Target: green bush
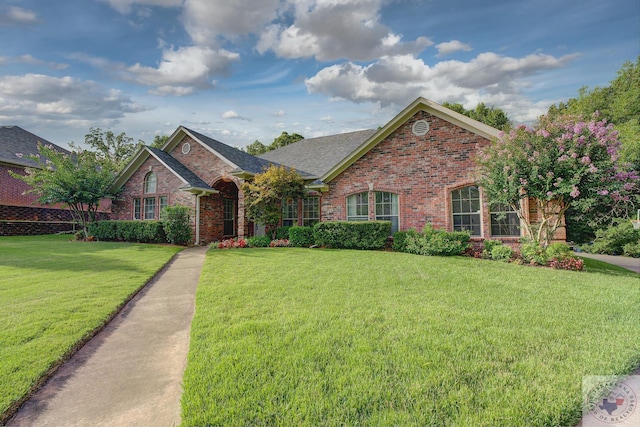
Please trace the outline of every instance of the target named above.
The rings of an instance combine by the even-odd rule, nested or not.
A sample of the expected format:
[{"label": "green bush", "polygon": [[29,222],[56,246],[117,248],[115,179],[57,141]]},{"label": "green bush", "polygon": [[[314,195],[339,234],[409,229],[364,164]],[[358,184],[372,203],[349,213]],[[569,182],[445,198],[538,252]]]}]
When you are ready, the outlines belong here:
[{"label": "green bush", "polygon": [[486,259],[492,259],[492,252],[493,248],[497,247],[502,245],[502,242],[498,240],[494,240],[486,239],[488,240],[484,240],[484,247],[482,253],[482,257]]},{"label": "green bush", "polygon": [[263,236],[253,236],[248,238],[247,241],[247,245],[250,247],[269,247],[271,240],[270,236],[265,235]]},{"label": "green bush", "polygon": [[640,242],[636,243],[630,243],[626,244],[623,248],[623,255],[636,258],[640,258]]},{"label": "green bush", "polygon": [[613,226],[596,231],[596,238],[592,245],[588,245],[583,247],[586,252],[613,255],[620,255],[624,253],[624,246],[628,244],[635,244],[640,243],[640,230],[634,229],[632,223],[627,219],[616,219]]},{"label": "green bush", "polygon": [[285,239],[289,239],[289,232],[290,226],[283,226],[278,228],[277,228],[275,232],[275,239],[278,240]]},{"label": "green bush", "polygon": [[443,256],[448,256],[461,255],[469,245],[470,235],[468,232],[448,232],[434,229],[429,226],[429,230],[425,228],[426,233],[418,234],[418,233],[407,235],[405,240],[406,248],[406,252],[422,255]]},{"label": "green bush", "polygon": [[89,228],[89,233],[97,239],[105,241],[120,241],[149,243],[162,243],[166,242],[166,237],[163,226],[162,221],[99,221],[91,224]]},{"label": "green bush", "polygon": [[548,259],[545,248],[543,247],[537,242],[532,241],[528,239],[523,238],[521,241],[521,254],[524,262],[542,265],[547,265]]},{"label": "green bush", "polygon": [[186,245],[192,241],[191,208],[182,205],[166,206],[161,213],[161,217],[166,235],[166,241],[173,244],[180,245]]},{"label": "green bush", "polygon": [[293,226],[288,229],[289,234],[288,238],[291,246],[300,247],[309,247],[314,245],[313,231],[312,227],[297,226]]},{"label": "green bush", "polygon": [[493,245],[493,248],[491,250],[491,259],[498,261],[505,262],[509,262],[509,261],[513,254],[513,249],[508,246],[500,244],[501,245]]},{"label": "green bush", "polygon": [[316,224],[313,229],[313,235],[315,243],[321,246],[345,249],[379,249],[383,248],[390,234],[391,228],[391,221],[374,221],[360,222],[338,221],[328,221]]},{"label": "green bush", "polygon": [[570,246],[565,243],[559,242],[551,243],[546,249],[546,253],[547,259],[560,258],[566,257],[572,255],[572,250]]}]

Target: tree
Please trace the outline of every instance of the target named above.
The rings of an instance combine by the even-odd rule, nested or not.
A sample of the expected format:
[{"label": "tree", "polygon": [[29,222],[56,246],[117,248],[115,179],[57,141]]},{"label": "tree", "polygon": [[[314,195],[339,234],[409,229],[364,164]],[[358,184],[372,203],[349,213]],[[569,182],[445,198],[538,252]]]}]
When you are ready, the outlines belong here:
[{"label": "tree", "polygon": [[38,201],[43,204],[54,204],[61,203],[67,205],[75,221],[81,224],[84,235],[88,236],[88,223],[95,221],[100,200],[109,196],[108,190],[113,179],[113,174],[110,169],[102,167],[102,160],[97,153],[84,150],[74,150],[70,155],[56,151],[51,145],[38,144],[38,154],[27,156],[37,163],[37,167],[25,168],[26,176],[10,172],[13,177],[21,180],[28,184],[31,188],[28,192],[38,196]]},{"label": "tree", "polygon": [[[520,126],[508,133],[502,133],[500,137],[478,154],[479,176],[478,183],[482,186],[492,206],[500,204],[510,206],[518,215],[527,235],[544,246],[548,245],[559,225],[569,206],[580,212],[588,212],[598,207],[608,198],[611,206],[629,201],[630,194],[637,190],[637,174],[619,169],[617,162],[620,144],[613,126],[604,120],[584,122],[570,116],[562,116],[554,119],[542,117],[535,128]],[[535,202],[540,217],[539,222],[533,223],[525,213],[526,206],[519,202],[526,197]]]},{"label": "tree", "polygon": [[162,148],[169,138],[169,136],[165,135],[156,135],[155,134],[153,144],[152,142],[151,147],[158,148],[158,149]]},{"label": "tree", "polygon": [[505,131],[512,127],[512,123],[505,112],[502,110],[493,106],[488,108],[484,103],[479,103],[474,110],[466,110],[462,104],[456,103],[450,103],[444,102],[443,106],[478,121],[493,127],[497,129]]},{"label": "tree", "polygon": [[246,146],[246,150],[245,151],[249,154],[256,156],[267,152],[270,151],[269,147],[264,145],[258,140],[257,140],[252,143]]},{"label": "tree", "polygon": [[609,122],[613,124],[620,133],[619,138],[622,143],[621,156],[622,161],[630,163],[630,168],[639,171],[640,167],[640,83],[640,55],[635,62],[627,61],[618,72],[618,76],[605,87],[596,87],[590,91],[587,87],[580,88],[577,98],[571,98],[565,103],[560,103],[550,107],[547,115],[553,118],[565,114],[571,114],[589,117],[598,110]]},{"label": "tree", "polygon": [[289,169],[282,166],[271,165],[268,169],[261,173],[255,175],[253,181],[249,181],[242,184],[242,190],[245,196],[245,212],[248,219],[257,223],[264,224],[267,234],[271,234],[274,239],[276,229],[282,217],[282,205],[283,201],[302,198],[305,194],[305,186],[304,179],[293,169]]},{"label": "tree", "polygon": [[[112,171],[113,174],[120,172],[144,142],[140,141],[136,144],[133,143],[133,138],[127,137],[124,131],[117,136],[110,130],[105,132],[99,128],[90,128],[90,132],[85,137],[85,143],[91,147],[96,153],[96,158],[99,162],[102,168]],[[72,144],[72,148],[76,148]]]}]

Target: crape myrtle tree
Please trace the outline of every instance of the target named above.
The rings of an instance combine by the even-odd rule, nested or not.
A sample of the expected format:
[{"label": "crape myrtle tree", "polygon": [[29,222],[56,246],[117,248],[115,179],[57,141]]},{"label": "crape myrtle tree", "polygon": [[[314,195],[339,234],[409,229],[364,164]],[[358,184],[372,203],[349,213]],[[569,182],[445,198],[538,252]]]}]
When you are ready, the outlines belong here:
[{"label": "crape myrtle tree", "polygon": [[[508,133],[501,133],[498,138],[482,150],[477,157],[479,168],[479,183],[487,195],[490,205],[508,205],[517,213],[527,236],[540,245],[547,246],[562,223],[563,214],[571,207],[580,212],[587,212],[603,205],[616,206],[628,202],[631,194],[638,191],[638,173],[620,168],[618,162],[620,144],[613,126],[594,114],[590,122],[581,121],[574,116],[560,116],[553,119],[543,116],[535,127],[519,126]],[[520,200],[530,198],[536,206],[540,218],[529,218],[525,213],[526,206]]]},{"label": "crape myrtle tree", "polygon": [[282,202],[291,199],[296,200],[305,196],[305,186],[304,179],[295,170],[279,166],[272,165],[261,173],[255,175],[253,180],[242,183],[242,188],[245,198],[245,214],[249,220],[265,225],[266,233],[275,238],[275,233],[282,216]]},{"label": "crape myrtle tree", "polygon": [[[75,148],[70,155],[56,150],[52,145],[46,145],[38,144],[38,154],[32,154],[26,155],[36,162],[37,166],[25,168],[26,175],[17,174],[10,172],[13,177],[22,180],[32,188],[26,192],[35,194],[38,198],[38,202],[44,204],[56,204],[60,203],[68,206],[74,220],[81,225],[85,237],[88,235],[88,223],[95,221],[101,199],[109,196],[108,190],[113,179],[113,170],[107,167],[103,167],[102,159],[94,152]],[[18,157],[26,156],[25,153],[17,153]]]}]

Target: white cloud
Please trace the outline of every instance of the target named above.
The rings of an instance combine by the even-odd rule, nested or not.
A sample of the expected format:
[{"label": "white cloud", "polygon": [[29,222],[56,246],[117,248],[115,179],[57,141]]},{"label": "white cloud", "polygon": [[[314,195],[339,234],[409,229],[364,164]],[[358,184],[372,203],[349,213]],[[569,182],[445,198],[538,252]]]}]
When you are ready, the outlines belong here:
[{"label": "white cloud", "polygon": [[471,51],[472,49],[469,44],[463,43],[457,40],[452,40],[452,41],[440,43],[435,46],[438,51],[437,57],[441,57],[454,53],[458,51]]},{"label": "white cloud", "polygon": [[262,54],[270,50],[280,57],[287,58],[307,58],[314,57],[321,61],[344,59],[363,61],[370,60],[386,55],[417,54],[433,43],[425,37],[421,37],[411,42],[402,42],[402,38],[380,22],[379,10],[382,4],[382,0],[363,0],[356,2],[349,0],[300,2],[295,4],[295,21],[292,25],[273,24],[265,28],[256,47],[257,51]]},{"label": "white cloud", "polygon": [[8,26],[21,25],[34,24],[38,22],[38,19],[36,13],[30,10],[22,8],[15,6],[7,6],[3,7],[0,7],[0,26]]},{"label": "white cloud", "polygon": [[10,112],[13,119],[33,121],[44,120],[62,120],[91,121],[97,118],[108,119],[115,119],[122,118],[127,113],[143,111],[149,108],[137,104],[118,90],[109,90],[93,81],[85,81],[70,77],[57,78],[38,74],[0,76],[0,97],[3,101],[0,107],[0,116]]},{"label": "white cloud", "polygon": [[240,1],[218,0],[185,0],[182,18],[186,29],[197,45],[216,46],[218,37],[222,35],[229,37],[259,32],[262,27],[276,18],[280,0],[244,0]]},{"label": "white cloud", "polygon": [[284,110],[277,110],[272,113],[273,116],[278,117],[282,117],[286,114]]},{"label": "white cloud", "polygon": [[368,66],[362,66],[349,62],[330,66],[321,70],[314,76],[305,80],[309,93],[322,93],[333,99],[343,99],[358,103],[365,102],[377,103],[383,107],[393,104],[400,106],[405,105],[421,95],[437,102],[460,102],[468,108],[472,108],[482,101],[489,105],[496,105],[510,113],[519,113],[521,118],[530,117],[542,109],[541,105],[533,108],[523,92],[527,82],[527,78],[547,70],[566,66],[577,55],[569,55],[558,58],[542,54],[534,54],[521,58],[506,57],[491,53],[483,53],[468,62],[454,61],[443,61],[431,67],[418,58],[409,55],[384,57]]},{"label": "white cloud", "polygon": [[224,113],[223,113],[221,117],[226,120],[239,120],[250,121],[251,119],[241,116],[236,112],[232,110],[229,110]]},{"label": "white cloud", "polygon": [[53,62],[49,62],[36,58],[29,54],[19,56],[15,57],[0,57],[0,65],[4,65],[8,64],[12,62],[24,64],[40,66],[41,65],[56,70],[62,70],[68,68],[68,64],[59,63]]},{"label": "white cloud", "polygon": [[182,6],[184,0],[100,0],[107,2],[116,10],[121,13],[125,14],[131,12],[132,6],[135,5],[158,6],[161,7],[177,7]]}]

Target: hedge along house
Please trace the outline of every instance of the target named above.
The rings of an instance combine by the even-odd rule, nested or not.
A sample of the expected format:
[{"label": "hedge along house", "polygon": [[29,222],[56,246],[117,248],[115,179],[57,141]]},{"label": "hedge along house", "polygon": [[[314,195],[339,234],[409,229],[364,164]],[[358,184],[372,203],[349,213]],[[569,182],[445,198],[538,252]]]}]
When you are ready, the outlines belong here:
[{"label": "hedge along house", "polygon": [[[295,168],[307,180],[308,196],[301,200],[284,200],[282,225],[311,225],[317,221],[338,220],[357,221],[390,220],[393,230],[422,229],[426,223],[447,230],[470,230],[475,243],[490,238],[516,244],[521,234],[518,216],[506,206],[491,212],[481,189],[475,183],[475,156],[479,149],[498,136],[498,130],[422,98],[418,98],[382,128],[302,140],[274,151],[255,157],[183,127],[178,128],[160,151],[146,146],[125,169],[114,184],[114,188],[122,188],[121,198],[113,204],[113,216],[117,219],[157,219],[159,210],[165,205],[178,203],[193,207],[195,214],[195,234],[198,242],[208,242],[234,236],[251,236],[255,228],[245,218],[241,183],[273,164]],[[555,237],[564,241],[564,228]]]},{"label": "hedge along house", "polygon": [[[51,145],[59,152],[69,154],[69,151],[17,126],[0,126],[0,235],[31,235],[70,231],[74,230],[75,224],[71,213],[67,207],[59,204],[55,205],[43,205],[38,203],[36,195],[27,192],[32,188],[24,182],[11,176],[9,172],[22,175],[26,173],[25,168],[38,167],[37,163],[28,157],[32,154],[38,154],[38,144]],[[104,200],[99,209],[100,217],[105,218],[109,208],[109,200]]]}]

